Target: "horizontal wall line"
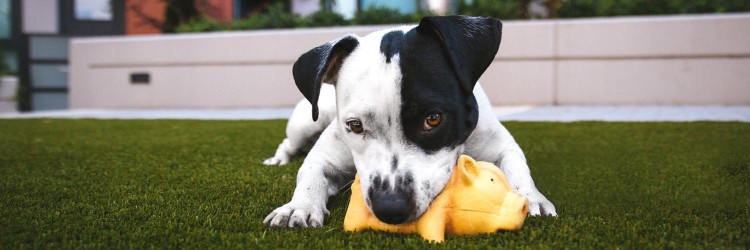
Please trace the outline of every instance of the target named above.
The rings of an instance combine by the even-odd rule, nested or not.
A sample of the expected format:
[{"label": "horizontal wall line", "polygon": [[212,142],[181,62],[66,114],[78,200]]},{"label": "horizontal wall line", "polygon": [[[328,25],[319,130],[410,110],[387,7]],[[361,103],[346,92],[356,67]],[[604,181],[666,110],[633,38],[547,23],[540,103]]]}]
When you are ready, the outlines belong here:
[{"label": "horizontal wall line", "polygon": [[34,93],[40,93],[45,92],[43,93],[53,92],[64,93],[68,91],[68,87],[31,87],[30,90]]},{"label": "horizontal wall line", "polygon": [[275,65],[290,65],[294,63],[294,61],[227,61],[225,62],[166,62],[144,63],[95,63],[89,64],[89,68],[134,68],[163,67],[210,67],[233,66],[252,66]]},{"label": "horizontal wall line", "polygon": [[[750,54],[708,54],[706,55],[647,55],[625,56],[587,56],[535,57],[503,57],[495,58],[494,61],[612,61],[635,60],[679,60],[702,59],[745,59],[750,58]],[[166,62],[144,63],[94,63],[89,65],[89,68],[99,69],[114,68],[143,68],[156,67],[160,68],[167,67],[211,67],[234,66],[252,66],[275,65],[292,65],[295,61],[228,61],[224,62]]]}]

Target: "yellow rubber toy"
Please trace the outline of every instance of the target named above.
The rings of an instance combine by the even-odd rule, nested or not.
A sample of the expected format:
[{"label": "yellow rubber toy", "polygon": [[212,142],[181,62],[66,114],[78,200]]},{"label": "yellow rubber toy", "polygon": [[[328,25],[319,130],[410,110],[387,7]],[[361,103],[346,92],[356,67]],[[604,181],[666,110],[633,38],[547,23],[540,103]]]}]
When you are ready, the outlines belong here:
[{"label": "yellow rubber toy", "polygon": [[394,225],[383,223],[376,218],[365,204],[358,174],[352,185],[352,196],[345,216],[344,225],[345,231],[360,231],[369,229],[400,233],[417,233],[427,241],[443,242],[445,233],[456,235],[466,235],[488,233],[493,233],[499,230],[515,230],[520,229],[527,215],[528,203],[526,198],[511,189],[505,176],[499,168],[493,164],[485,162],[477,162],[469,156],[461,155],[452,176],[444,189],[434,200],[423,215],[415,221],[407,224]]}]

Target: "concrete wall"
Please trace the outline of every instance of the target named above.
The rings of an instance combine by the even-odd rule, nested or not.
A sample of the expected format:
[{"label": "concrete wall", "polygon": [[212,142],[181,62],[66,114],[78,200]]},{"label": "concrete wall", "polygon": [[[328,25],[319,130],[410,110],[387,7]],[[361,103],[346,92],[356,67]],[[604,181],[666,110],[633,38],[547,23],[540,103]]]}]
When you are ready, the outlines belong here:
[{"label": "concrete wall", "polygon": [[[496,60],[480,80],[495,105],[617,105],[750,104],[750,14],[686,16],[505,22],[502,43]],[[292,81],[291,66],[299,55],[325,42],[350,33],[364,35],[383,26],[336,28],[133,37],[75,39],[71,44],[70,107],[75,108],[213,108],[290,106],[302,98]],[[150,73],[150,85],[129,83],[131,73]]]}]

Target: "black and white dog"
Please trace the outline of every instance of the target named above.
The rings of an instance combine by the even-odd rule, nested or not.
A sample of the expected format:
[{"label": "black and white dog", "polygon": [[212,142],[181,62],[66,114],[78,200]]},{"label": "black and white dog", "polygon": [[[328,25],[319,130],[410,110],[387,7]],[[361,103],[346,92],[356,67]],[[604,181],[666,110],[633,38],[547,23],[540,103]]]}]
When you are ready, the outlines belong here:
[{"label": "black and white dog", "polygon": [[364,197],[369,208],[381,221],[392,224],[410,222],[419,217],[445,186],[460,155],[466,154],[478,160],[492,162],[501,168],[513,188],[528,198],[530,215],[556,215],[555,207],[535,186],[523,152],[508,131],[499,123],[483,90],[477,81],[494,59],[500,45],[502,24],[498,19],[460,16],[423,18],[418,25],[383,30],[361,37],[350,35],[317,47],[302,55],[292,68],[296,85],[309,102],[303,101],[296,106],[286,128],[287,137],[279,146],[274,157],[265,160],[265,165],[282,165],[307,145],[315,143],[298,171],[296,188],[290,202],[276,209],[265,218],[264,223],[274,227],[321,227],[328,211],[326,207],[327,199],[353,180],[355,173],[359,173]]}]

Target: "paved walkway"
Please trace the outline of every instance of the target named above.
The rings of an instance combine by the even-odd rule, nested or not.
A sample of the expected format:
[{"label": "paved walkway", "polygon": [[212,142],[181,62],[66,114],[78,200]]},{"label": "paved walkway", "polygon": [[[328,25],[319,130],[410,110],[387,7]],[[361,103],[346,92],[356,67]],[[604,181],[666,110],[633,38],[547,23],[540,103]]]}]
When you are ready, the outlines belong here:
[{"label": "paved walkway", "polygon": [[82,118],[105,119],[187,119],[210,120],[251,120],[274,119],[286,119],[291,115],[293,108],[259,108],[257,109],[145,109],[141,110],[137,109],[129,109],[125,110],[113,109],[109,110],[87,109],[75,110],[53,111],[44,111],[25,113],[0,113],[0,119],[5,118],[68,118],[77,119]]},{"label": "paved walkway", "polygon": [[[522,107],[496,107],[495,111],[501,121],[560,121],[564,122],[588,120],[604,121],[735,121],[750,122],[750,106],[555,106],[533,107],[520,106]],[[0,119],[47,118],[67,118],[74,119],[81,118],[104,119],[190,119],[213,120],[245,120],[268,119],[287,119],[290,115],[293,108],[264,108],[260,109],[178,109],[134,110],[72,110],[23,113],[6,112],[0,113]]]},{"label": "paved walkway", "polygon": [[505,107],[494,108],[500,120],[535,121],[560,121],[564,122],[588,120],[605,121],[701,121],[705,120],[710,121],[735,121],[750,122],[750,106],[550,106],[546,107],[517,107],[509,108]]}]

